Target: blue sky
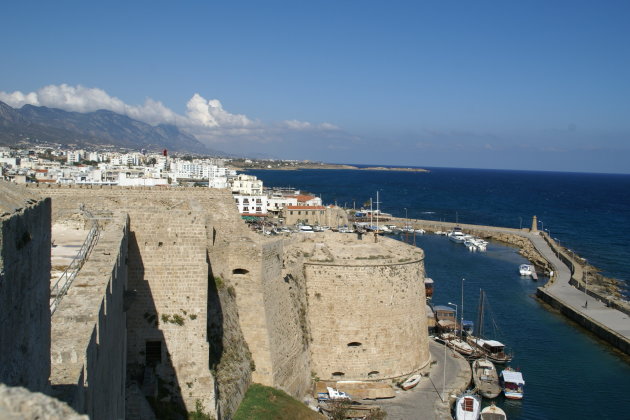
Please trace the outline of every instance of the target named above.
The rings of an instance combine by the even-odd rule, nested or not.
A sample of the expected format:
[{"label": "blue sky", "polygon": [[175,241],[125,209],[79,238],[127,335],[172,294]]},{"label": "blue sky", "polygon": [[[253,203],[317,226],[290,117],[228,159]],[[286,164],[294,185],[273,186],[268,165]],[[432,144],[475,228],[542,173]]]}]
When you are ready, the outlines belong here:
[{"label": "blue sky", "polygon": [[96,3],[81,1],[35,2],[27,1],[4,3],[0,24],[2,64],[0,68],[0,99],[16,107],[28,102],[78,111],[108,108],[151,123],[171,122],[192,133],[216,149],[273,157],[356,163],[630,173],[630,2],[626,1],[439,1],[389,2],[349,1],[181,2],[141,1]]}]

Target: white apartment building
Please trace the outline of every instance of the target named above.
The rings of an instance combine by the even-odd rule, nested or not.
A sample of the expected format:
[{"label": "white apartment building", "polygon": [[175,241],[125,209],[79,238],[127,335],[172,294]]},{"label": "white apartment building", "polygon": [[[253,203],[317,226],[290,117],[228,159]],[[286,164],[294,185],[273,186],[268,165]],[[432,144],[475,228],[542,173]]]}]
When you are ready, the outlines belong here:
[{"label": "white apartment building", "polygon": [[280,194],[272,194],[268,199],[268,211],[278,212],[288,206],[297,206],[298,204],[297,196],[293,195],[294,196],[287,196]]},{"label": "white apartment building", "polygon": [[81,159],[85,156],[85,151],[83,150],[77,150],[75,151],[68,151],[67,154],[66,159],[68,164],[80,163]]},{"label": "white apartment building", "polygon": [[233,193],[244,195],[263,195],[263,184],[262,180],[258,180],[256,176],[240,174],[234,178],[230,180],[231,184],[231,189]]},{"label": "white apartment building", "polygon": [[234,198],[238,208],[239,213],[242,215],[248,215],[265,216],[267,213],[268,198],[264,195],[243,195],[239,194],[234,196]]}]

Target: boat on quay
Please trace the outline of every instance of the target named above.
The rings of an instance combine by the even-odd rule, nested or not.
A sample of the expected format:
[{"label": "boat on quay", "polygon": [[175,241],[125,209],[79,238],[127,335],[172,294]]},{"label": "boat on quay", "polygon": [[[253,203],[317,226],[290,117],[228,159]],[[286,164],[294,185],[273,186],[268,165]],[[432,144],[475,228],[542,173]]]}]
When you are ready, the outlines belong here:
[{"label": "boat on quay", "polygon": [[455,420],[476,420],[479,418],[481,409],[481,398],[477,395],[468,391],[458,397],[455,404]]},{"label": "boat on quay", "polygon": [[416,374],[412,375],[399,385],[403,390],[408,390],[414,388],[420,381],[422,377],[423,376],[419,374]]},{"label": "boat on quay", "polygon": [[522,399],[524,394],[524,388],[525,382],[521,372],[518,372],[509,367],[501,372],[501,379],[502,389],[504,394],[506,398],[511,399]]},{"label": "boat on quay", "polygon": [[507,420],[507,417],[505,411],[498,407],[494,404],[490,405],[481,410],[480,420]]},{"label": "boat on quay", "polygon": [[496,398],[501,392],[501,388],[498,373],[493,363],[488,358],[481,358],[472,362],[472,374],[474,383],[477,391],[482,397],[490,399]]}]

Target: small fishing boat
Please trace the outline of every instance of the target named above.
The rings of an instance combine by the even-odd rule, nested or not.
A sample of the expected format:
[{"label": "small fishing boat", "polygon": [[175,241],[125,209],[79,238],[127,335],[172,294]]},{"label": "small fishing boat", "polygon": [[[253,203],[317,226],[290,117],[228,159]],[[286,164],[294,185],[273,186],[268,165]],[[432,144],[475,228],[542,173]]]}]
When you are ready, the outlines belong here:
[{"label": "small fishing boat", "polygon": [[512,355],[505,352],[505,345],[496,340],[487,340],[472,336],[468,336],[467,339],[468,343],[476,350],[486,358],[497,364],[504,364],[510,362],[512,359]]},{"label": "small fishing boat", "polygon": [[457,336],[453,334],[448,333],[442,335],[442,339],[445,341],[447,346],[452,349],[465,356],[472,356],[474,350],[472,346],[465,341],[461,339]]},{"label": "small fishing boat", "polygon": [[505,412],[494,404],[486,407],[481,411],[481,420],[508,420]]},{"label": "small fishing boat", "polygon": [[472,370],[473,380],[478,393],[484,397],[489,399],[496,398],[501,392],[498,374],[494,365],[490,360],[484,358],[473,361]]},{"label": "small fishing boat", "polygon": [[519,272],[521,276],[532,276],[532,275],[535,271],[535,269],[533,265],[525,264],[521,264],[519,267]]},{"label": "small fishing boat", "polygon": [[511,399],[522,399],[524,394],[524,388],[525,382],[521,372],[515,371],[509,367],[501,372],[501,381],[504,394],[506,398]]},{"label": "small fishing boat", "polygon": [[420,381],[422,377],[420,374],[414,374],[401,383],[400,386],[403,390],[408,390],[414,388]]},{"label": "small fishing boat", "polygon": [[456,413],[455,420],[477,420],[480,415],[481,403],[480,398],[478,395],[468,392],[466,392],[457,398],[456,402],[455,415]]}]

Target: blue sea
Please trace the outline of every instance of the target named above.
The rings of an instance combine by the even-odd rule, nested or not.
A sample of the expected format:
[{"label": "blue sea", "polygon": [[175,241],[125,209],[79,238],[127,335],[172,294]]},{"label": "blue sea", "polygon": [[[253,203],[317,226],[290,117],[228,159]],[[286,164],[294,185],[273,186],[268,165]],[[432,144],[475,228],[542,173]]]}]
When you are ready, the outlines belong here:
[{"label": "blue sea", "polygon": [[[250,171],[268,186],[290,186],[320,195],[325,203],[358,208],[371,198],[375,201],[378,190],[381,210],[402,217],[510,227],[530,227],[534,214],[539,218],[538,228],[546,230],[563,245],[573,250],[606,275],[627,282],[630,278],[630,244],[626,238],[630,228],[630,175],[434,168],[428,173],[348,170]],[[485,290],[491,314],[484,329],[507,345],[515,354],[512,366],[522,370],[526,382],[525,397],[522,401],[498,400],[498,405],[505,409],[509,419],[630,419],[627,406],[630,390],[630,360],[535,299],[535,288],[547,280],[543,278],[537,283],[519,276],[516,267],[525,261],[515,249],[491,243],[486,253],[471,253],[463,246],[434,235],[416,235],[415,244],[424,249],[427,276],[435,280],[434,304],[456,303],[461,311],[463,283],[464,319],[475,320],[480,289]]]}]

